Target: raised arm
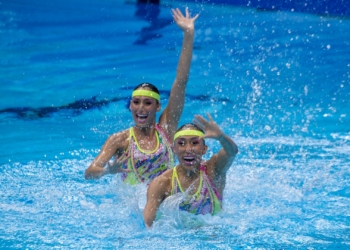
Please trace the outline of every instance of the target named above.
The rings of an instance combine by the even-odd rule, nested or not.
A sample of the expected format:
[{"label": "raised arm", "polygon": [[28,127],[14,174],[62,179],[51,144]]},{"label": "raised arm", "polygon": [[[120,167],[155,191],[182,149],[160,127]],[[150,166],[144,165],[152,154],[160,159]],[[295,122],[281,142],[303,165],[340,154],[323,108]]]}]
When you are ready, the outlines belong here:
[{"label": "raised arm", "polygon": [[198,14],[191,18],[188,10],[186,7],[186,13],[184,17],[182,13],[179,9],[172,9],[173,17],[177,25],[181,28],[184,33],[183,41],[180,58],[178,64],[176,73],[176,77],[172,87],[169,99],[168,104],[161,116],[159,122],[162,127],[167,131],[170,138],[172,138],[177,128],[179,120],[183,110],[184,105],[185,93],[186,88],[189,77],[190,68],[192,57],[193,46],[194,36],[194,21],[198,18]]},{"label": "raised arm", "polygon": [[[111,135],[107,140],[103,146],[98,156],[97,156],[89,167],[85,172],[85,179],[98,179],[107,174],[114,174],[122,172],[127,172],[130,170],[121,169],[121,166],[124,160],[117,157],[122,154],[122,148],[126,148],[125,143],[127,136],[125,131],[120,133]],[[117,158],[111,165],[109,162],[110,160],[115,154]]]},{"label": "raised arm", "polygon": [[233,140],[228,136],[222,132],[222,131],[212,118],[208,112],[209,121],[199,115],[195,115],[195,119],[193,122],[198,126],[206,132],[201,138],[203,139],[208,138],[212,138],[218,140],[222,146],[222,148],[217,154],[213,155],[209,161],[209,165],[215,166],[215,173],[219,175],[226,172],[231,165],[233,161],[235,156],[238,152],[237,146]]}]

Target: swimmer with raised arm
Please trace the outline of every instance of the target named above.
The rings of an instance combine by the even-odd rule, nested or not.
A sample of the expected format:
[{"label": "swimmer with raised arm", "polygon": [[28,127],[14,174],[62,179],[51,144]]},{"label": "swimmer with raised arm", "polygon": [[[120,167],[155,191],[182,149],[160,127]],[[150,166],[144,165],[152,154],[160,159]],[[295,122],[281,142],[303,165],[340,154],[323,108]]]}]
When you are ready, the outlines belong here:
[{"label": "swimmer with raised arm", "polygon": [[[151,227],[156,217],[156,214],[162,202],[168,197],[177,193],[183,193],[184,197],[179,205],[179,209],[195,214],[210,214],[214,215],[221,211],[222,207],[222,199],[226,181],[226,175],[227,171],[231,166],[235,156],[238,152],[238,148],[232,139],[222,132],[222,131],[208,113],[209,121],[199,115],[195,116],[194,123],[186,124],[179,128],[174,137],[174,151],[178,159],[179,163],[175,168],[168,170],[151,182],[148,188],[147,195],[147,202],[143,214],[146,227]],[[211,138],[219,141],[222,147],[218,153],[213,155],[208,161],[203,161],[202,156],[208,151],[204,139]]]},{"label": "swimmer with raised arm", "polygon": [[153,85],[149,83],[144,83],[137,86],[132,93],[132,99],[129,106],[135,125],[129,129],[111,135],[104,144],[100,153],[85,172],[85,179],[97,179],[107,174],[113,174],[122,173],[122,179],[127,183],[133,185],[139,183],[147,183],[168,169],[174,166],[172,145],[173,137],[183,110],[184,104],[186,86],[188,81],[193,48],[194,34],[194,24],[198,14],[191,18],[187,7],[185,17],[179,9],[172,9],[172,12],[174,20],[184,33],[183,41],[180,58],[178,63],[175,80],[172,86],[168,104],[159,118],[158,124],[156,121],[156,113],[161,110],[160,98],[158,89]]}]

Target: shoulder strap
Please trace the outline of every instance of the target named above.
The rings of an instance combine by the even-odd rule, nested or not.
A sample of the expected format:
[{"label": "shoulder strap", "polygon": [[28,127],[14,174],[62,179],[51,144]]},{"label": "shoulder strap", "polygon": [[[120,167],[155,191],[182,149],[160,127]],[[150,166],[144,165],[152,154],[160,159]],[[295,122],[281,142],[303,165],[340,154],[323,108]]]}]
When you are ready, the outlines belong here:
[{"label": "shoulder strap", "polygon": [[158,132],[162,135],[162,137],[166,138],[167,142],[170,144],[171,144],[170,141],[169,136],[167,134],[159,124],[156,124],[155,127]]},{"label": "shoulder strap", "polygon": [[201,165],[200,169],[205,173],[204,181],[206,181],[208,189],[211,202],[212,206],[212,212],[211,210],[212,215],[214,215],[218,213],[222,210],[222,205],[221,200],[222,200],[221,196],[217,191],[213,184],[209,178],[206,172],[206,167],[205,165]]},{"label": "shoulder strap", "polygon": [[164,143],[166,147],[169,154],[169,160],[170,164],[169,168],[172,168],[175,164],[175,159],[173,151],[173,146],[171,142],[170,141],[168,136],[163,129],[159,124],[156,124],[155,127],[157,131],[161,136],[161,137],[165,139],[166,140],[162,140]]},{"label": "shoulder strap", "polygon": [[135,137],[134,130],[132,126],[129,130],[129,139],[132,137],[136,138]]},{"label": "shoulder strap", "polygon": [[130,155],[131,149],[131,140],[133,133],[133,131],[131,127],[129,130],[128,143],[128,145],[123,153],[120,157],[119,160],[124,161],[128,159]]},{"label": "shoulder strap", "polygon": [[[176,167],[174,167],[172,173],[171,189],[171,195],[173,195],[177,193],[177,187],[178,179],[177,174]],[[176,184],[175,182],[176,179]]]}]

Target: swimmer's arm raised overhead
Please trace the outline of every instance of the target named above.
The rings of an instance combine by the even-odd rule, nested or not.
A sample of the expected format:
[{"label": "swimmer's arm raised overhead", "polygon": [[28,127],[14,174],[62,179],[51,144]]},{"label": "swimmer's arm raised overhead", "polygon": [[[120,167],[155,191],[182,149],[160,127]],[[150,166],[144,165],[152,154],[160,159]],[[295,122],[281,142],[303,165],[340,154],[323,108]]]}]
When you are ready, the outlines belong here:
[{"label": "swimmer's arm raised overhead", "polygon": [[222,146],[222,149],[216,154],[211,157],[209,161],[209,165],[215,167],[215,172],[220,175],[224,173],[228,170],[232,163],[235,157],[238,152],[238,148],[234,141],[228,136],[222,132],[222,131],[212,118],[208,112],[209,121],[197,114],[195,117],[194,123],[205,131],[205,135],[200,137],[204,139],[207,138],[212,138],[218,140]]},{"label": "swimmer's arm raised overhead", "polygon": [[[85,172],[85,179],[98,179],[107,174],[114,174],[122,172],[129,172],[129,170],[121,169],[121,166],[123,162],[118,159],[122,154],[127,146],[128,140],[127,141],[128,135],[128,131],[124,131],[119,133],[114,134],[109,137],[103,146],[98,156],[97,156],[89,167]],[[113,156],[116,156],[116,160],[114,160],[113,164],[108,163]]]},{"label": "swimmer's arm raised overhead", "polygon": [[146,227],[149,228],[151,227],[156,217],[156,214],[159,208],[159,207],[164,200],[166,198],[170,195],[171,183],[171,178],[168,177],[169,171],[168,169],[168,171],[154,179],[150,184],[147,191],[147,202],[145,208],[143,212],[144,220]]},{"label": "swimmer's arm raised overhead", "polygon": [[174,134],[177,128],[179,120],[183,110],[184,104],[186,86],[189,78],[190,67],[192,58],[194,35],[194,23],[198,17],[198,14],[191,18],[187,7],[185,17],[179,9],[172,9],[173,18],[177,25],[181,28],[184,33],[183,43],[179,60],[176,73],[176,77],[173,84],[170,95],[169,99],[168,104],[160,118],[159,122],[161,126],[167,130],[169,136],[172,140]]}]

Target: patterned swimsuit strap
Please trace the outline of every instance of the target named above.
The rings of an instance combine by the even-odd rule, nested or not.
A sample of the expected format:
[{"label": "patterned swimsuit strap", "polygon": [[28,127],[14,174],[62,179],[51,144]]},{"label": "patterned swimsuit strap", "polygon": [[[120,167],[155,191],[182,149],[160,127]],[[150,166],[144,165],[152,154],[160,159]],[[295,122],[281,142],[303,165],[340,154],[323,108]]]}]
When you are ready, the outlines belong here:
[{"label": "patterned swimsuit strap", "polygon": [[217,191],[212,181],[213,180],[210,180],[208,176],[206,171],[207,169],[206,170],[206,165],[201,164],[200,169],[202,171],[203,171],[205,178],[205,179],[208,183],[209,187],[210,186],[209,188],[214,191],[214,192],[219,199],[221,199],[221,196]]},{"label": "patterned swimsuit strap", "polygon": [[165,132],[162,127],[158,124],[156,124],[155,127],[158,132],[165,138],[166,138],[167,143],[170,145],[171,145],[169,137]]}]

